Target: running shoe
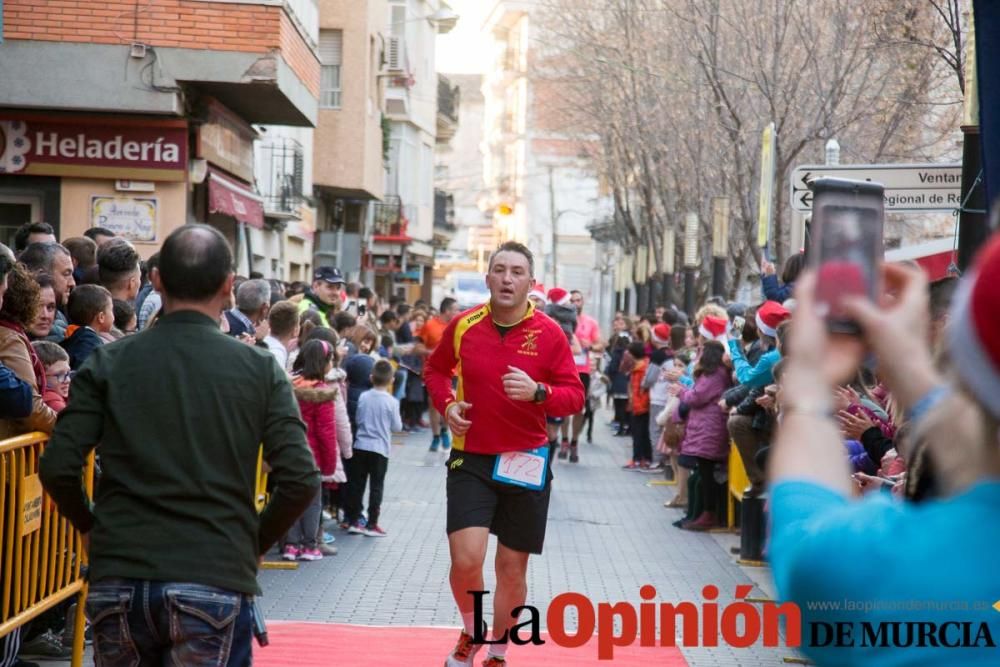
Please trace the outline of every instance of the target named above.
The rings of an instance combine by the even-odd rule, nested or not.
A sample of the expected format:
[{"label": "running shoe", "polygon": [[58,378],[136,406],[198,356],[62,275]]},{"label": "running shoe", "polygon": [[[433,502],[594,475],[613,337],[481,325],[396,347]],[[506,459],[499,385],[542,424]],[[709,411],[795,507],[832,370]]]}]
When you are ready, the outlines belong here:
[{"label": "running shoe", "polygon": [[332,544],[336,540],[335,536],[329,533],[324,531],[323,534],[323,544]]},{"label": "running shoe", "polygon": [[441,447],[443,451],[448,451],[451,447],[451,438],[450,433],[446,428],[441,434]]},{"label": "running shoe", "polygon": [[348,528],[348,534],[357,534],[362,535],[366,534],[366,527],[365,523],[359,520],[352,525]]},{"label": "running shoe", "polygon": [[325,544],[321,544],[318,548],[321,553],[325,556],[332,556],[338,554],[338,549],[336,546]]},{"label": "running shoe", "polygon": [[507,664],[505,659],[497,656],[492,656],[487,658],[482,664],[482,667],[506,667]]},{"label": "running shoe", "polygon": [[305,548],[298,554],[298,560],[305,561],[317,561],[323,558],[322,552],[317,548]]},{"label": "running shoe", "polygon": [[578,463],[579,461],[578,451],[576,447],[571,447],[569,455],[569,463]]},{"label": "running shoe", "polygon": [[364,532],[365,535],[371,537],[387,537],[387,532],[378,525],[376,524],[367,527]]},{"label": "running shoe", "polygon": [[437,452],[440,445],[441,440],[440,436],[433,436],[429,449],[430,452]]},{"label": "running shoe", "polygon": [[282,554],[282,558],[287,561],[293,561],[297,560],[301,552],[297,545],[289,544],[284,547]]},{"label": "running shoe", "polygon": [[445,667],[473,667],[475,656],[482,646],[482,644],[474,644],[472,636],[462,631],[459,640],[452,652],[446,660]]},{"label": "running shoe", "polygon": [[621,467],[625,470],[633,471],[637,471],[640,469],[640,465],[638,462],[630,460],[630,461]]}]

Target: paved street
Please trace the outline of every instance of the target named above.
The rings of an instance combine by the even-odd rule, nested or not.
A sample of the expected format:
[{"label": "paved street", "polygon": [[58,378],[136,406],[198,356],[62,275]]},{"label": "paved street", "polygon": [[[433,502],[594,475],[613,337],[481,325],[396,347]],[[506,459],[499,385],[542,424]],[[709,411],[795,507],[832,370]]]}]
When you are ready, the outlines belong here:
[{"label": "paved street", "polygon": [[[580,592],[595,602],[640,601],[638,590],[644,583],[656,586],[660,602],[691,601],[702,604],[701,588],[709,583],[720,587],[720,607],[733,595],[736,584],[760,583],[751,596],[771,597],[765,570],[739,568],[729,548],[738,542],[734,535],[689,533],[670,526],[680,512],[663,508],[661,503],[673,495],[673,487],[648,485],[656,476],[620,470],[631,448],[628,438],[614,438],[605,424],[609,413],[600,412],[595,425],[595,444],[581,446],[581,463],[574,466],[557,461],[544,557],[532,557],[529,573],[529,602],[540,608],[543,618],[549,600],[563,591]],[[448,552],[445,538],[444,455],[428,453],[429,434],[401,437],[391,456],[381,523],[390,536],[380,539],[349,535],[334,528],[340,553],[317,563],[304,563],[296,570],[266,570],[259,578],[265,594],[261,604],[268,619],[383,625],[458,626],[459,622],[447,583]],[[682,649],[690,665],[777,665],[794,652],[787,649]],[[492,590],[492,578],[487,574],[487,589]]]}]

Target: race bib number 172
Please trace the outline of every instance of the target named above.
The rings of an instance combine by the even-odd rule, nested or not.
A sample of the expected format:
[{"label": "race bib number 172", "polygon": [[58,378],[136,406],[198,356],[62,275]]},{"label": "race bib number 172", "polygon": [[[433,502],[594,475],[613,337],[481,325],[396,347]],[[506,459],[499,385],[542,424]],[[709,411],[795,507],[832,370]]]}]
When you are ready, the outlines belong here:
[{"label": "race bib number 172", "polygon": [[545,486],[549,454],[549,446],[545,444],[535,449],[523,451],[506,452],[497,456],[492,479],[505,483],[523,487],[534,490],[542,490]]}]

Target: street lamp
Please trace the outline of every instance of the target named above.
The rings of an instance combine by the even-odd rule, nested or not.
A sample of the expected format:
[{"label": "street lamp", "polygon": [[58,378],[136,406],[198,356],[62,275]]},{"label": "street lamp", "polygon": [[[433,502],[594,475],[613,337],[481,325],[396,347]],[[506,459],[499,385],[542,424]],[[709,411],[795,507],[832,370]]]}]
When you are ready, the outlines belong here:
[{"label": "street lamp", "polygon": [[730,201],[728,197],[714,197],[711,202],[713,221],[713,269],[712,292],[713,296],[722,296],[725,290],[725,281],[726,259],[728,255],[728,234],[730,210]]},{"label": "street lamp", "polygon": [[685,218],[684,233],[684,254],[683,259],[685,274],[684,299],[685,309],[690,316],[694,316],[695,300],[695,272],[699,266],[698,255],[698,240],[699,220],[697,212],[689,212]]}]

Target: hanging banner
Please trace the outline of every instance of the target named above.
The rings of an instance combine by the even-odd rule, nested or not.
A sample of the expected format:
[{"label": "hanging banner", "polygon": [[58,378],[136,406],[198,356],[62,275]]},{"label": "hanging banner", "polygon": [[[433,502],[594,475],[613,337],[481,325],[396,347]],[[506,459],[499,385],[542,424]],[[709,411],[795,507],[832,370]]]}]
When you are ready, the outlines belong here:
[{"label": "hanging banner", "polygon": [[758,247],[765,248],[768,244],[773,208],[773,195],[775,175],[775,124],[772,122],[767,125],[762,134],[762,146],[760,172],[759,201],[758,212]]}]

